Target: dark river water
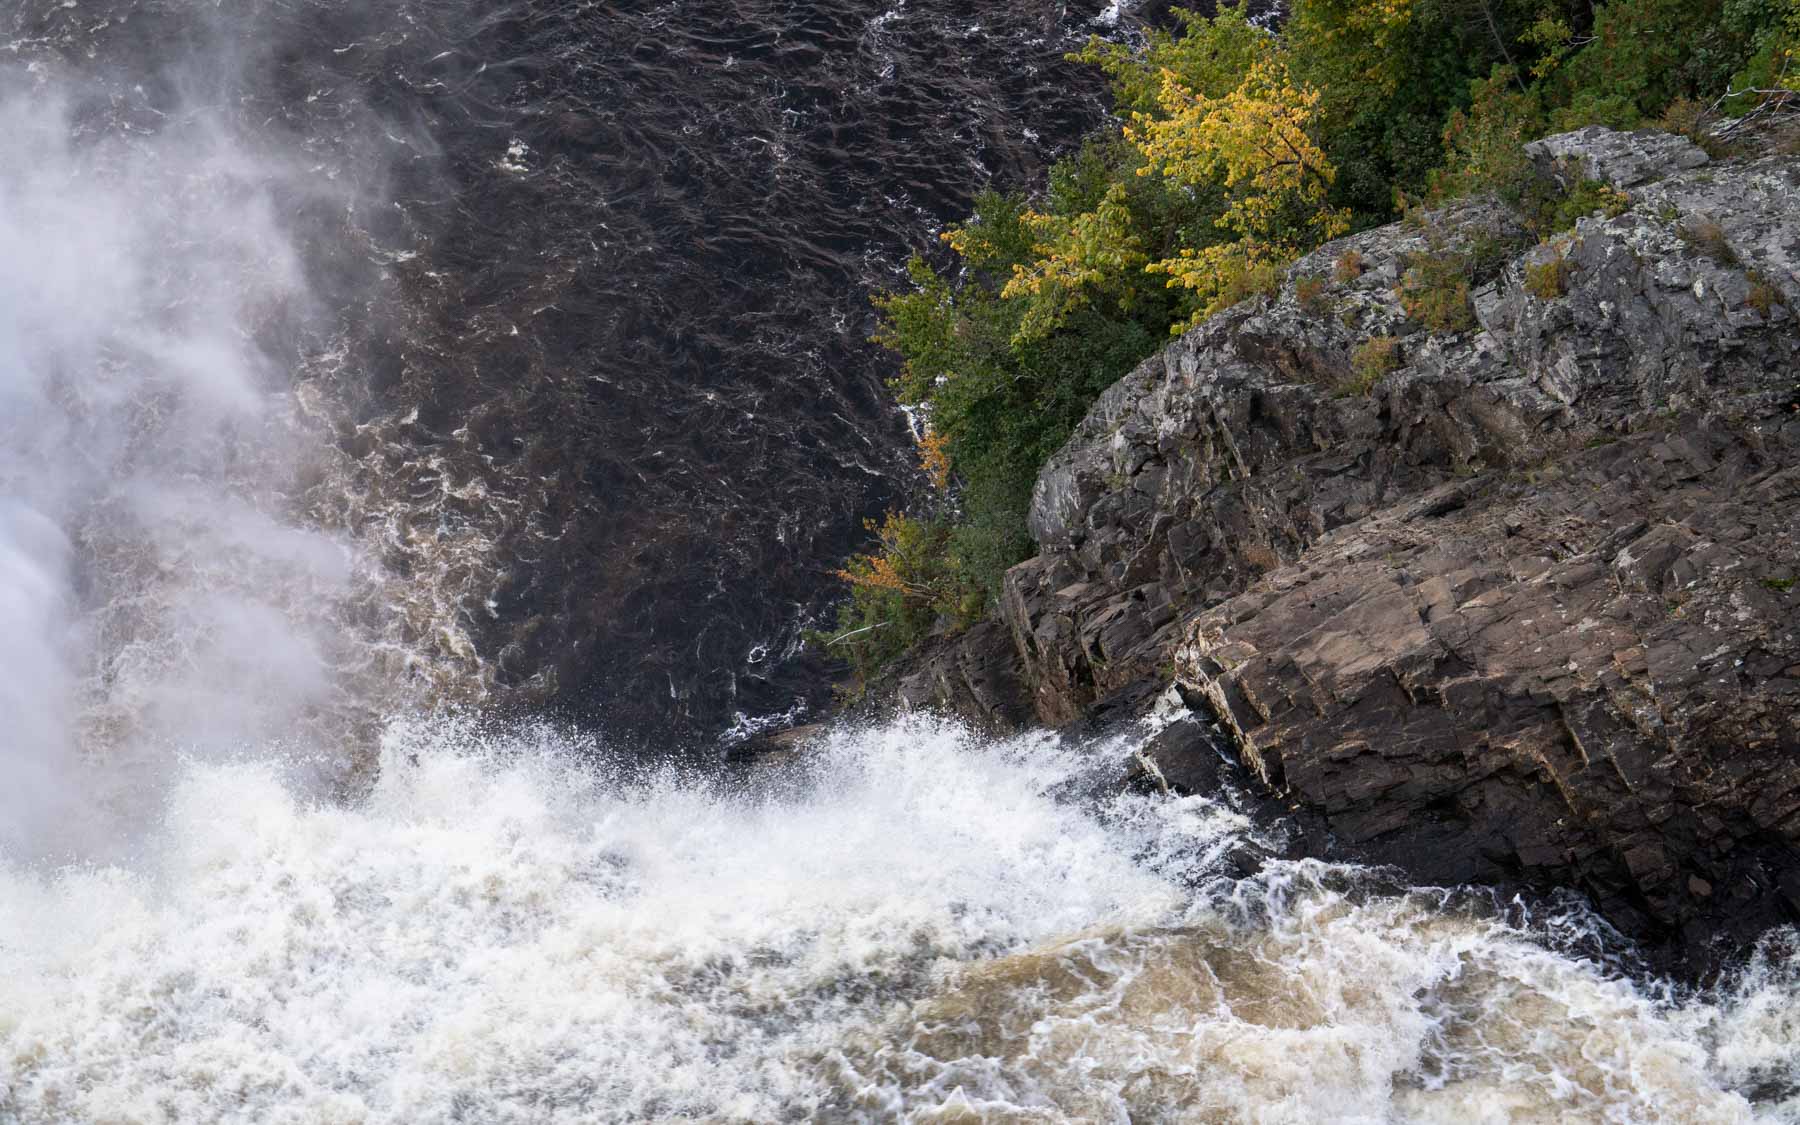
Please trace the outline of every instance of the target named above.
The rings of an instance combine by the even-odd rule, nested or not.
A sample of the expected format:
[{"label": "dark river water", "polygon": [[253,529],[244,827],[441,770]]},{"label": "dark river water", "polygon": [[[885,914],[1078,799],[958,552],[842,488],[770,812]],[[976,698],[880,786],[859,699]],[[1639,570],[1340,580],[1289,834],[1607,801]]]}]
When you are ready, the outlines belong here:
[{"label": "dark river water", "polygon": [[1092,33],[1120,33],[1101,0],[952,3],[941,0],[700,0],[501,3],[437,0],[236,4],[27,0],[0,35],[78,94],[76,114],[94,133],[168,130],[170,116],[214,114],[259,158],[293,166],[276,188],[319,308],[291,345],[307,356],[296,368],[346,458],[306,497],[313,519],[379,546],[389,575],[418,579],[409,615],[389,632],[417,668],[439,668],[438,692],[554,712],[652,746],[710,744],[725,732],[828,703],[830,670],[801,652],[799,638],[839,593],[828,571],[861,540],[861,519],[898,500],[915,479],[906,423],[882,385],[893,363],[872,346],[869,298],[985,185],[1021,186],[1103,116],[1097,76],[1062,56]]}]

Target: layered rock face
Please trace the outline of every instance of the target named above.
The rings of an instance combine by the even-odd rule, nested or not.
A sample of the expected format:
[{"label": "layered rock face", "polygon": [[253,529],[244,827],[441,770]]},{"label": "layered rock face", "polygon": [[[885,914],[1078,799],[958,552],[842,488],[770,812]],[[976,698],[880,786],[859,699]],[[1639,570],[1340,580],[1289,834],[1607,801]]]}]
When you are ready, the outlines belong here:
[{"label": "layered rock face", "polygon": [[[1472,202],[1329,244],[1291,269],[1280,295],[1244,303],[1191,332],[1110,389],[1039,478],[1030,518],[1042,554],[1009,572],[1002,615],[1012,646],[998,644],[996,627],[924,654],[899,687],[908,703],[951,707],[990,726],[1011,725],[1026,705],[1042,723],[1065,725],[1110,696],[1173,680],[1220,721],[1242,762],[1267,791],[1323,819],[1343,853],[1402,866],[1419,879],[1577,886],[1620,928],[1671,950],[1715,951],[1800,912],[1800,310],[1800,156],[1713,163],[1685,139],[1589,129],[1535,145],[1544,176],[1605,181],[1627,194],[1629,210],[1595,214],[1539,246],[1500,203]],[[1408,316],[1396,289],[1430,280],[1436,262],[1473,273],[1469,324],[1454,299],[1437,332]]]}]

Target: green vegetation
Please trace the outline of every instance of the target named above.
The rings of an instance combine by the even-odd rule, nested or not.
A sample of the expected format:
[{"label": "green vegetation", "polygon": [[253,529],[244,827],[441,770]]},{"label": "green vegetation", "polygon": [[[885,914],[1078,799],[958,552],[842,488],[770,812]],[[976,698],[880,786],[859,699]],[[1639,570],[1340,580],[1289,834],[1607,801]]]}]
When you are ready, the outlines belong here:
[{"label": "green vegetation", "polygon": [[1393,337],[1382,335],[1372,337],[1352,351],[1351,362],[1353,377],[1346,385],[1345,389],[1348,393],[1369,394],[1381,378],[1395,370],[1399,363],[1399,340]]},{"label": "green vegetation", "polygon": [[[1035,194],[984,192],[968,220],[944,232],[942,252],[911,263],[909,287],[875,299],[883,320],[876,338],[905,361],[892,387],[900,400],[923,405],[929,424],[920,457],[939,490],[923,509],[875,524],[876,545],[840,571],[852,590],[837,627],[819,638],[864,676],[935,629],[962,627],[992,611],[1005,569],[1032,551],[1023,518],[1038,468],[1066,439],[1099,393],[1177,333],[1253,296],[1277,293],[1287,265],[1331,239],[1472,191],[1491,191],[1518,208],[1541,238],[1594,211],[1616,215],[1631,202],[1605,185],[1582,183],[1564,194],[1546,189],[1520,148],[1535,136],[1592,123],[1628,128],[1658,122],[1703,137],[1709,112],[1745,113],[1776,87],[1799,87],[1800,0],[1293,0],[1278,32],[1255,26],[1234,6],[1209,19],[1186,11],[1133,47],[1094,40],[1078,55],[1111,77],[1117,121],[1057,164]],[[1409,316],[1435,331],[1472,329],[1469,286],[1511,248],[1475,247],[1414,256],[1397,286]],[[1395,343],[1372,340],[1359,350],[1353,378],[1366,390],[1396,360]],[[1296,296],[1311,313],[1333,308],[1322,276],[1297,280]],[[1330,273],[1340,286],[1363,274],[1361,255],[1346,249]]]},{"label": "green vegetation", "polygon": [[1766,320],[1772,316],[1775,306],[1785,304],[1785,299],[1782,293],[1772,285],[1766,277],[1754,269],[1746,275],[1751,285],[1745,302]]},{"label": "green vegetation", "polygon": [[1296,300],[1304,310],[1314,315],[1323,315],[1329,312],[1332,303],[1328,293],[1328,285],[1323,277],[1314,275],[1299,278],[1296,283]]},{"label": "green vegetation", "polygon": [[1541,300],[1550,301],[1562,297],[1566,292],[1571,268],[1561,248],[1556,248],[1548,259],[1539,263],[1527,264],[1524,271],[1526,289]]},{"label": "green vegetation", "polygon": [[1471,260],[1463,254],[1441,251],[1410,255],[1395,294],[1407,316],[1434,331],[1464,332],[1475,328],[1476,320],[1470,297]]},{"label": "green vegetation", "polygon": [[878,540],[873,551],[852,557],[838,574],[856,593],[840,608],[837,633],[815,633],[809,639],[847,660],[860,680],[868,676],[928,633],[945,607],[954,613],[960,585],[950,550],[951,527],[946,521],[917,519],[893,511],[881,522],[867,521],[866,527]]},{"label": "green vegetation", "polygon": [[1553,199],[1543,223],[1556,232],[1572,228],[1578,219],[1596,214],[1609,218],[1617,217],[1630,208],[1631,202],[1627,194],[1605,183],[1591,180],[1581,180],[1566,195]]}]

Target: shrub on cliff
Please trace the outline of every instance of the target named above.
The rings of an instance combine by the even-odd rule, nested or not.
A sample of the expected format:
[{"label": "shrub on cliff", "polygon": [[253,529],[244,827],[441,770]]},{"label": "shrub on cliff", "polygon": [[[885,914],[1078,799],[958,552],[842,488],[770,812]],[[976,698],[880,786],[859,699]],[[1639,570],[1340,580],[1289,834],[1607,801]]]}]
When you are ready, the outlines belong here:
[{"label": "shrub on cliff", "polygon": [[[1093,40],[1079,55],[1110,75],[1119,122],[1058,163],[1038,195],[983,193],[967,221],[944,232],[945,257],[911,262],[909,289],[876,298],[882,319],[876,339],[902,357],[895,395],[926,408],[943,462],[945,495],[904,537],[883,524],[875,551],[845,568],[852,590],[842,627],[883,634],[852,660],[864,672],[932,628],[966,623],[994,605],[1003,571],[1032,551],[1023,520],[1036,474],[1101,392],[1176,332],[1276,285],[1287,263],[1344,231],[1388,221],[1405,200],[1495,189],[1547,233],[1590,210],[1625,205],[1581,186],[1570,199],[1545,195],[1520,146],[1549,131],[1590,123],[1634,126],[1667,112],[1699,131],[1708,113],[1694,110],[1735,83],[1793,84],[1800,31],[1798,0],[1409,0],[1293,0],[1278,31],[1261,26],[1230,5],[1211,18],[1176,9],[1173,25],[1130,46]],[[1410,314],[1436,330],[1469,329],[1469,263],[1414,260],[1400,286]],[[910,592],[868,581],[882,558],[930,576]],[[1360,273],[1360,262],[1339,261],[1336,277]]]},{"label": "shrub on cliff", "polygon": [[840,606],[836,629],[811,634],[809,640],[848,662],[860,681],[929,634],[941,617],[957,614],[957,587],[948,546],[950,527],[944,520],[920,519],[890,511],[883,521],[866,520],[865,526],[877,539],[872,551],[850,557],[836,575],[850,586],[850,597]]},{"label": "shrub on cliff", "polygon": [[1395,292],[1407,316],[1433,331],[1464,332],[1475,328],[1476,320],[1470,297],[1470,278],[1472,267],[1465,255],[1444,251],[1411,255]]}]

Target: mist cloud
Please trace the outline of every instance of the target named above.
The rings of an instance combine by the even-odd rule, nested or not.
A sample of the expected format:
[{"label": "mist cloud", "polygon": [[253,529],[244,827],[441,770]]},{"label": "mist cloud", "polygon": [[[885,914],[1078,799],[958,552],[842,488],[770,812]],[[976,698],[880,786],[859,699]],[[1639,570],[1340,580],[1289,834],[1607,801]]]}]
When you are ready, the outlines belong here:
[{"label": "mist cloud", "polygon": [[293,341],[327,331],[283,215],[294,199],[329,188],[231,120],[231,103],[155,105],[40,68],[0,74],[0,434],[0,754],[0,850],[20,856],[90,854],[155,809],[159,782],[176,756],[232,754],[263,740],[292,740],[344,690],[336,669],[345,642],[334,615],[353,578],[348,544],[303,527],[292,512],[292,481],[319,441],[298,419],[289,396]]}]

